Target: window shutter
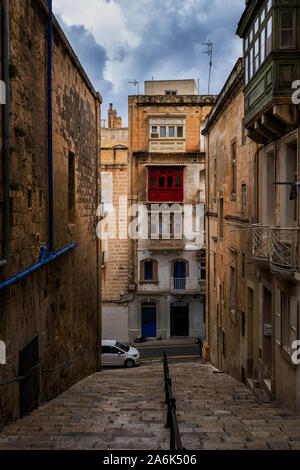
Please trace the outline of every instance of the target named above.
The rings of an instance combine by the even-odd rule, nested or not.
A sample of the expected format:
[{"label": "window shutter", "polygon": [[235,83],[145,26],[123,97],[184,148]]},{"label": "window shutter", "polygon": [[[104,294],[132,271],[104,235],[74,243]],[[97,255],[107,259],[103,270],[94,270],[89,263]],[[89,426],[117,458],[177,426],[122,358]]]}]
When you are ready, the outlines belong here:
[{"label": "window shutter", "polygon": [[145,261],[141,261],[140,266],[140,271],[141,269],[140,276],[140,280],[143,282],[145,279]]},{"label": "window shutter", "polygon": [[288,346],[291,347],[293,342],[298,340],[298,323],[297,319],[298,313],[298,302],[296,297],[291,296],[290,299],[290,335],[291,345]]},{"label": "window shutter", "polygon": [[281,308],[281,290],[279,289],[277,289],[277,300],[276,319],[276,336],[277,342],[280,346],[282,341],[282,337],[281,316],[282,315]]},{"label": "window shutter", "polygon": [[158,263],[155,259],[155,261],[153,261],[153,279],[156,283],[158,280]]}]

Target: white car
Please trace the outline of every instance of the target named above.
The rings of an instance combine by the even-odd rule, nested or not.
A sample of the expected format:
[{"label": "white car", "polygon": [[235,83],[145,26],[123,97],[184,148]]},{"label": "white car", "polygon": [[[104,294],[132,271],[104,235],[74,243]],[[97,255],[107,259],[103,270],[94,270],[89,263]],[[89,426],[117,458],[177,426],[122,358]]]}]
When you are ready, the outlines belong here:
[{"label": "white car", "polygon": [[102,349],[101,353],[102,363],[103,366],[124,366],[128,368],[134,367],[138,365],[140,361],[140,354],[138,350],[132,347],[128,344],[119,342],[115,340],[102,340]]}]

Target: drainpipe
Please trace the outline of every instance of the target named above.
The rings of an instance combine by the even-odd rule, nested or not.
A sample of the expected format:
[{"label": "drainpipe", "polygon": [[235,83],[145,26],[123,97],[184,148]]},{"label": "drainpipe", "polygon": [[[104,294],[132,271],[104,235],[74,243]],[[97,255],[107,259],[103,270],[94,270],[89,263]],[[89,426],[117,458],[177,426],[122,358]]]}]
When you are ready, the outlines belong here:
[{"label": "drainpipe", "polygon": [[76,247],[78,243],[74,243],[69,246],[54,254],[50,252],[50,253],[47,259],[48,248],[44,246],[41,247],[41,254],[39,263],[35,265],[21,273],[13,277],[7,281],[0,284],[0,291],[14,284],[15,284],[39,270],[43,267],[56,259],[62,255],[70,251]]},{"label": "drainpipe", "polygon": [[9,148],[9,132],[10,128],[9,115],[9,103],[10,99],[9,86],[9,11],[8,0],[4,0],[2,6],[2,66],[3,80],[5,84],[6,104],[2,105],[3,127],[3,194],[4,198],[3,217],[3,260],[0,260],[0,267],[1,267],[7,264],[9,258],[10,246],[10,237],[9,239],[10,232],[9,227],[10,211],[9,182],[10,153]]},{"label": "drainpipe", "polygon": [[52,52],[53,30],[53,17],[52,0],[48,0],[49,13],[48,20],[48,88],[48,180],[49,202],[49,250],[52,254],[54,250],[54,225],[53,218],[54,220],[53,209],[53,131],[52,122],[53,118],[52,105]]}]

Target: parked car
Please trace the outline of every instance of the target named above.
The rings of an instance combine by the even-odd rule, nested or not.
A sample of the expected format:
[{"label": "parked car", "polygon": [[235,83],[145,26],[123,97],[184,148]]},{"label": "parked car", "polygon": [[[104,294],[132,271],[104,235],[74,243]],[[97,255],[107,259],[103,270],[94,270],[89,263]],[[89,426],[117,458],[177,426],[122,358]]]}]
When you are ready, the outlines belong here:
[{"label": "parked car", "polygon": [[140,354],[138,350],[130,346],[129,344],[120,342],[115,340],[102,340],[102,352],[101,350],[102,364],[104,366],[124,366],[128,368],[134,367],[138,365],[140,361]]}]

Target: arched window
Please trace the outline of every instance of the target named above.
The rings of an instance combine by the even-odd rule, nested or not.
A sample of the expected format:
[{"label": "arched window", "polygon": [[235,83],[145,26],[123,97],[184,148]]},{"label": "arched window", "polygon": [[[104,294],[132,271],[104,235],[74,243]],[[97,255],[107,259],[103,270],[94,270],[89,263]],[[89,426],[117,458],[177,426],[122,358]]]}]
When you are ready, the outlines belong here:
[{"label": "arched window", "polygon": [[144,283],[150,282],[148,283],[154,282],[158,282],[158,263],[156,260],[150,259],[145,259],[147,260],[142,260],[140,264],[140,282],[146,282]]}]

